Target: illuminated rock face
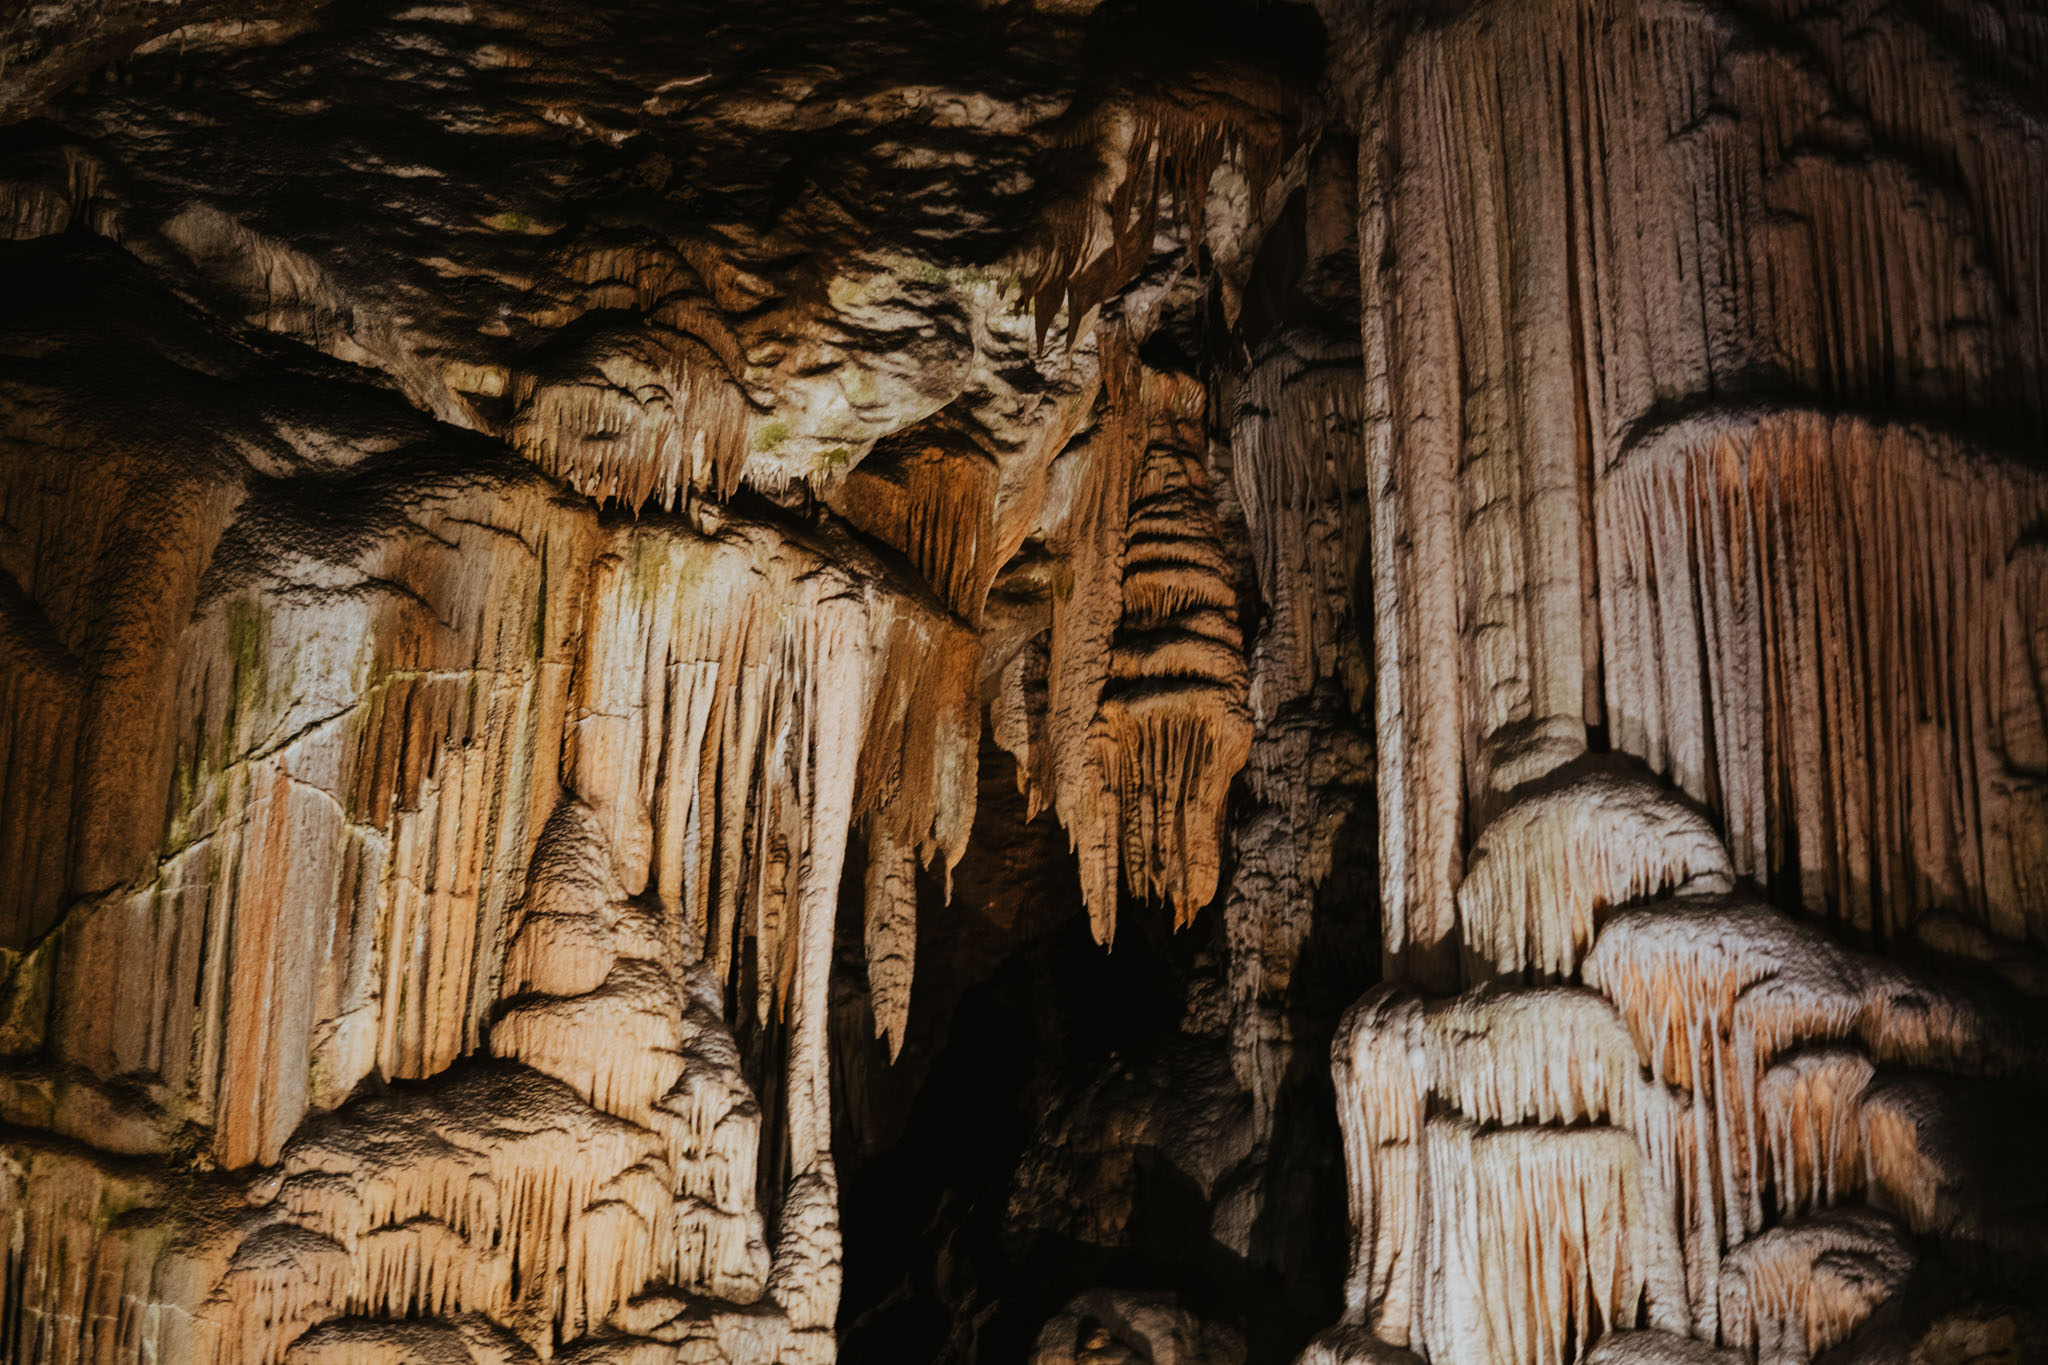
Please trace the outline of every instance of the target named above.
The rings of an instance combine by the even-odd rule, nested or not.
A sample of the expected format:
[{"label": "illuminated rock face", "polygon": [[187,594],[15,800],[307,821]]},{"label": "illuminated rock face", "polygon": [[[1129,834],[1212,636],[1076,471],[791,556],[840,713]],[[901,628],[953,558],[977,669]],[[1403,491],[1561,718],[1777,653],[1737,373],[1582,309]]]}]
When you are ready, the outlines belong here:
[{"label": "illuminated rock face", "polygon": [[1388,982],[1353,1007],[1333,1052],[1351,1195],[1352,1257],[1343,1318],[1304,1359],[1511,1362],[1932,1357],[1969,1316],[2038,1297],[2047,1245],[2028,1159],[1988,1158],[2012,1123],[1991,1097],[2040,1093],[2042,1006],[2025,964],[2048,938],[2035,587],[2043,496],[2042,216],[2048,161],[2029,94],[2039,47],[1985,42],[1993,10],[1540,4],[1438,13],[1417,28],[1325,6],[1357,73],[1363,330],[1367,358],[1382,904]]},{"label": "illuminated rock face", "polygon": [[[41,6],[0,21],[0,678],[0,1359],[25,1362],[828,1361],[893,1299],[852,1294],[847,1183],[948,1050],[953,1005],[1052,932],[1197,945],[1143,1047],[1034,1073],[1018,1152],[986,1193],[1002,1238],[1065,1247],[1080,1279],[950,1301],[949,1360],[1538,1365],[1982,1359],[2027,1340],[2048,1264],[2039,1160],[2048,905],[2048,157],[2037,100],[2048,25],[2025,6],[1748,10],[1684,3],[1442,8],[1089,5],[227,6]],[[1067,1047],[1078,1024],[1048,997],[1033,1045]]]}]

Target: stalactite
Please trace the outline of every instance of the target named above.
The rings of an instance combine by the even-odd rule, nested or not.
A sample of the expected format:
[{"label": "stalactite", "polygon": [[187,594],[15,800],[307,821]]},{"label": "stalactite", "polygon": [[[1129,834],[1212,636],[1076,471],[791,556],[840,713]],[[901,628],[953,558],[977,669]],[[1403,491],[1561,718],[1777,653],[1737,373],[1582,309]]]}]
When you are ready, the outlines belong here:
[{"label": "stalactite", "polygon": [[935,614],[899,611],[889,616],[877,648],[879,666],[870,683],[857,809],[867,833],[866,934],[877,1036],[888,1035],[892,1057],[900,1050],[907,1025],[916,944],[917,868],[938,867],[950,899],[952,870],[965,849],[975,818],[980,696],[974,685],[980,671],[981,641]]},{"label": "stalactite", "polygon": [[1087,485],[1064,530],[1068,578],[1056,592],[1048,671],[1056,807],[1077,848],[1084,896],[1098,941],[1113,938],[1119,879],[1138,895],[1173,900],[1177,924],[1187,923],[1216,893],[1220,854],[1219,819],[1229,784],[1248,756],[1251,739],[1234,597],[1202,466],[1196,454],[1203,392],[1190,378],[1144,372],[1126,340],[1111,339],[1105,366],[1107,415],[1088,446]]},{"label": "stalactite", "polygon": [[1627,1133],[1612,1129],[1507,1128],[1484,1133],[1467,1122],[1437,1119],[1429,1124],[1428,1178],[1432,1196],[1469,1210],[1469,1217],[1432,1221],[1424,1245],[1432,1270],[1421,1304],[1420,1334],[1430,1350],[1463,1361],[1560,1365],[1580,1357],[1591,1338],[1612,1326],[1685,1327],[1684,1268],[1671,1224],[1657,1216],[1645,1155]]},{"label": "stalactite", "polygon": [[899,1055],[908,1017],[916,941],[916,865],[913,853],[897,847],[889,834],[875,829],[869,837],[865,927],[870,992],[873,1000],[877,1034],[888,1038],[892,1061]]},{"label": "stalactite", "polygon": [[1006,545],[996,512],[1002,469],[958,423],[944,421],[943,416],[881,443],[849,474],[845,504],[854,523],[904,552],[948,609],[965,621],[977,623],[993,581],[1015,544]]},{"label": "stalactite", "polygon": [[[516,1330],[535,1351],[639,1313],[628,1306],[651,1282],[712,1296],[689,1331],[724,1340],[745,1317],[765,1342],[816,1338],[833,1314],[836,1227],[825,1155],[823,987],[847,830],[863,821],[924,861],[957,860],[973,818],[976,673],[974,636],[849,544],[813,544],[761,523],[725,519],[708,532],[659,517],[605,531],[522,476],[478,475],[439,484],[404,466],[371,477],[356,522],[297,535],[301,507],[255,505],[229,544],[317,546],[318,557],[228,556],[249,581],[222,580],[183,641],[185,681],[166,725],[189,730],[156,882],[76,912],[60,943],[51,1006],[66,1060],[112,1074],[159,1067],[162,1103],[195,1093],[219,1115],[216,1141],[231,1165],[282,1155],[281,1224],[221,1268],[221,1360],[280,1359],[293,1340],[327,1319],[476,1313]],[[808,1211],[798,1221],[798,1315],[756,1308],[771,1275],[768,1245],[754,1201],[762,1123],[724,1023],[720,981],[735,979],[751,937],[760,999],[793,1020],[789,1117]],[[428,1091],[345,1112],[287,1146],[307,1107],[328,1107],[373,1067],[392,1079],[441,1072]],[[505,1007],[491,1026],[491,1047],[563,1082],[517,1073],[447,1073],[481,1033],[502,964]],[[103,979],[159,980],[121,1013],[86,990]],[[512,902],[510,860],[539,847],[525,903]],[[276,964],[253,990],[228,991],[225,965]],[[251,906],[296,908],[337,946]],[[566,789],[547,841],[532,807]],[[397,498],[415,535],[379,539]],[[535,761],[566,731],[561,779]],[[179,1072],[191,1056],[223,1059],[218,1072]],[[525,1131],[476,1128],[524,1113]],[[467,1132],[463,1156],[433,1134]],[[571,1166],[596,1184],[555,1184]]]},{"label": "stalactite", "polygon": [[[1685,1100],[1640,1075],[1634,1044],[1609,1004],[1588,991],[1553,987],[1521,991],[1485,991],[1426,1007],[1395,992],[1370,995],[1347,1018],[1336,1045],[1336,1074],[1351,1188],[1354,1247],[1346,1316],[1390,1343],[1463,1359],[1570,1360],[1607,1325],[1631,1325],[1643,1294],[1655,1326],[1686,1327],[1685,1275],[1669,1173],[1682,1166]],[[1550,1196],[1589,1220],[1561,1233],[1568,1241],[1512,1256],[1504,1250],[1531,1236]],[[1519,1163],[1557,1183],[1551,1196],[1521,1195],[1498,1183]],[[1459,1120],[1425,1119],[1441,1107]],[[1489,1321],[1487,1303],[1509,1316]]]},{"label": "stalactite", "polygon": [[1704,815],[1649,777],[1617,765],[1572,769],[1518,797],[1475,839],[1466,876],[1457,889],[1459,924],[1472,974],[1573,980],[1605,916],[1613,909],[1669,893],[1685,895],[1729,891],[1733,884],[1727,853]]},{"label": "stalactite", "polygon": [[1173,208],[1187,221],[1189,252],[1203,239],[1201,216],[1212,176],[1225,157],[1234,154],[1249,163],[1247,179],[1260,190],[1271,181],[1284,148],[1286,110],[1272,88],[1226,68],[1189,74],[1179,86],[1127,93],[1074,117],[1073,140],[1092,143],[1101,159],[1086,193],[1062,199],[1049,207],[1041,247],[1023,284],[1022,301],[1033,315],[1041,342],[1064,311],[1070,343],[1088,330],[1088,319],[1129,281],[1151,256],[1162,200],[1170,196]]},{"label": "stalactite", "polygon": [[673,508],[694,491],[722,499],[736,488],[745,459],[752,412],[747,397],[711,350],[692,336],[648,328],[617,334],[600,333],[550,359],[541,371],[521,375],[511,391],[516,410],[508,435],[515,448],[542,468],[601,503]]},{"label": "stalactite", "polygon": [[[568,780],[598,815],[629,892],[644,886],[680,914],[692,937],[730,980],[742,941],[758,939],[762,1000],[781,1000],[802,932],[801,885],[819,888],[815,841],[864,812],[923,861],[956,862],[972,822],[977,707],[973,636],[871,563],[876,587],[862,588],[818,546],[791,540],[769,526],[731,518],[708,537],[679,525],[646,523],[622,533],[618,553],[597,574]],[[855,745],[863,777],[844,812],[815,806],[816,745]],[[854,671],[831,682],[812,672],[822,649]],[[747,847],[760,851],[755,867],[742,866]],[[851,545],[832,550],[861,563]]]},{"label": "stalactite", "polygon": [[[1233,417],[1232,483],[1244,512],[1255,570],[1272,617],[1261,634],[1251,701],[1255,715],[1268,718],[1286,698],[1307,695],[1320,677],[1338,677],[1354,710],[1363,710],[1369,669],[1362,652],[1353,586],[1365,554],[1364,382],[1354,337],[1337,340],[1316,329],[1301,326],[1275,334],[1254,358]],[[1262,666],[1267,653],[1275,655],[1271,669]]]},{"label": "stalactite", "polygon": [[1123,614],[1111,643],[1110,678],[1100,705],[1110,744],[1104,767],[1120,808],[1124,880],[1139,895],[1173,901],[1177,924],[1186,924],[1216,893],[1220,839],[1217,821],[1228,785],[1248,756],[1250,732],[1243,708],[1244,671],[1228,573],[1198,460],[1188,449],[1156,444],[1147,449],[1130,512],[1122,573]]},{"label": "stalactite", "polygon": [[2018,587],[2010,566],[2025,529],[2048,512],[2048,480],[1928,428],[1817,413],[1759,412],[1690,419],[1646,435],[1602,481],[1598,500],[1604,578],[1618,586],[1602,600],[1611,645],[1607,687],[1616,740],[1725,813],[1736,869],[1794,887],[1808,908],[1890,940],[1924,907],[1967,908],[1993,931],[2014,939],[2040,935],[2028,825],[2040,794],[2011,785],[2000,732],[2011,698],[2038,686],[2030,661],[2004,631]]},{"label": "stalactite", "polygon": [[1050,803],[1056,786],[1053,770],[1054,745],[1050,731],[1049,667],[1049,641],[1044,634],[1027,641],[1003,668],[990,709],[991,737],[1015,761],[1018,789],[1026,800],[1027,819],[1034,819]]},{"label": "stalactite", "polygon": [[[2048,40],[2026,5],[1584,0],[1457,6],[1323,2],[1294,69],[1203,47],[1295,19],[1261,6],[790,7],[786,14],[367,5],[229,35],[166,4],[100,4],[81,55],[132,48],[144,78],[50,99],[56,2],[0,24],[27,77],[0,105],[44,115],[0,144],[0,703],[0,1357],[85,1362],[830,1360],[842,1277],[828,1026],[843,887],[864,883],[868,1007],[893,1059],[909,1033],[924,887],[949,883],[973,828],[981,705],[1028,798],[1065,824],[1095,936],[1109,942],[1123,895],[1168,899],[1185,928],[1234,863],[1222,930],[1232,1038],[1207,983],[1189,1004],[1209,1064],[1112,1137],[1161,1150],[1245,1266],[1298,1236],[1257,1180],[1314,1145],[1274,1101],[1294,1089],[1303,955],[1371,924],[1344,831],[1379,820],[1385,984],[1348,1015],[1333,1058],[1354,1238],[1344,1317],[1304,1361],[1497,1365],[1807,1360],[1945,1277],[2038,1285],[2038,1192],[1986,1138],[2043,1077],[2040,1043],[2003,987],[2042,983],[2020,941],[2048,942],[2048,505],[2032,448],[2048,430],[2048,158],[2032,89]],[[1045,1356],[1231,1354],[1176,1309],[1107,1291],[1055,1319]],[[1939,981],[1840,947],[1822,931],[1956,967]],[[1300,114],[1320,141],[1286,171],[1302,211],[1267,205]],[[1185,1164],[1158,1131],[1192,1114],[1210,1157]],[[1361,345],[1329,273],[1357,256]]]},{"label": "stalactite", "polygon": [[1848,1338],[1877,1305],[1897,1291],[1912,1271],[1916,1259],[1892,1220],[1865,1209],[1828,1210],[1770,1230],[1730,1253],[1721,1280],[1721,1323],[1729,1345],[1750,1350],[1760,1362],[1803,1362]]},{"label": "stalactite", "polygon": [[1775,1212],[1779,1219],[1834,1204],[1861,1188],[1864,1177],[1860,1134],[1862,1097],[1875,1071],[1867,1056],[1853,1048],[1818,1046],[1799,1050],[1769,1066],[1758,1088],[1758,1101],[1762,1122],[1762,1143],[1759,1179],[1769,1181],[1775,1191]]}]

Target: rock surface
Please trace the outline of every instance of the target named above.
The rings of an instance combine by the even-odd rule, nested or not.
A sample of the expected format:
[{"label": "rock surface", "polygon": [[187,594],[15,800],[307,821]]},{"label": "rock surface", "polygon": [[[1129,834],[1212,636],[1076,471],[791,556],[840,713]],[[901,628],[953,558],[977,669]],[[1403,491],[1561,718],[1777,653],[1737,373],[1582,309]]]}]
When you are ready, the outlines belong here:
[{"label": "rock surface", "polygon": [[54,0],[0,17],[0,1359],[47,1363],[992,1361],[1066,1365],[1614,1365],[2025,1360],[2048,1281],[2048,1013],[2048,19],[2031,0],[1266,5],[1242,2],[392,4]]}]

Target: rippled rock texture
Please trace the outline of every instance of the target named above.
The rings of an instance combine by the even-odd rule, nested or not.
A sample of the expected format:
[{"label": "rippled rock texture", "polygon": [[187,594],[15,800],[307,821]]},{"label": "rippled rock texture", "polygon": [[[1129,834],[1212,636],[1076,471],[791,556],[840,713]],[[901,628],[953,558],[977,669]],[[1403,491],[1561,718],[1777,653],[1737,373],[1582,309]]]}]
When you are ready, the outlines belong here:
[{"label": "rippled rock texture", "polygon": [[2048,1013],[2048,15],[2023,3],[1777,5],[1534,0],[1457,6],[1098,3],[183,3],[21,5],[0,16],[0,1262],[0,1359],[28,1362],[953,1362],[1524,1365],[2038,1360],[2048,1285]]}]

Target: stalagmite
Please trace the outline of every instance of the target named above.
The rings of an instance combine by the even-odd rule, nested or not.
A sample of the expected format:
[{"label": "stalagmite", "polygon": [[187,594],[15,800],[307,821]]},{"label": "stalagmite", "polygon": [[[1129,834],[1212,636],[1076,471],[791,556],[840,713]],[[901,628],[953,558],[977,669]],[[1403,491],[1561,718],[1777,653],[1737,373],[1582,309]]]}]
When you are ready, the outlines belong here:
[{"label": "stalagmite", "polygon": [[[1628,912],[1611,922],[1586,962],[1586,980],[1615,1001],[1653,1075],[1692,1094],[1692,1152],[1685,1202],[1697,1315],[1713,1286],[1712,1259],[1766,1226],[1765,1185],[1775,1179],[1781,1202],[1828,1187],[1853,1192],[1868,1143],[1844,1141],[1847,1117],[1801,1115],[1799,1107],[1816,1103],[1826,1064],[1788,1060],[1775,1078],[1769,1064],[1805,1042],[1857,1039],[1878,1062],[1999,1073],[2025,1063],[1967,1000],[1913,982],[1895,967],[1845,952],[1824,936],[1774,911],[1736,901]],[[1802,1155],[1828,1157],[1841,1164],[1803,1169]],[[1853,1057],[1834,1064],[1834,1070],[1857,1074]],[[1773,1168],[1774,1149],[1790,1163]]]},{"label": "stalagmite", "polygon": [[[565,803],[544,834],[526,904],[508,951],[503,1005],[490,1030],[492,1052],[562,1080],[593,1105],[661,1136],[675,1203],[658,1217],[654,1245],[655,1267],[661,1281],[745,1304],[759,1297],[768,1271],[768,1254],[754,1201],[759,1132],[759,1111],[740,1076],[715,1014],[707,1021],[700,996],[715,989],[701,966],[686,970],[673,929],[624,899],[594,823],[586,812]],[[606,1047],[592,1058],[587,1039],[604,1036]]]}]

